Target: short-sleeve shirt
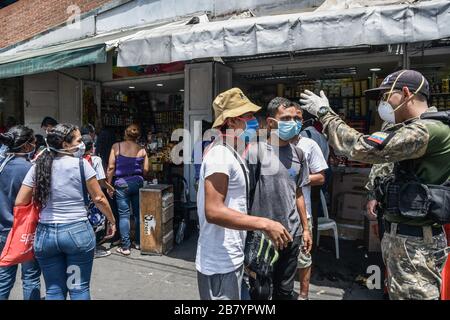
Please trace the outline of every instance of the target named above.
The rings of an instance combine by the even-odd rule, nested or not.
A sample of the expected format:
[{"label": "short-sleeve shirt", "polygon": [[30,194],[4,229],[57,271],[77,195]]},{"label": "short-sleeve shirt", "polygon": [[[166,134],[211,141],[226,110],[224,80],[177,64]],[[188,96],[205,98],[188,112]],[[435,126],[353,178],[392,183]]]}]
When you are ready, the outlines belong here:
[{"label": "short-sleeve shirt", "polygon": [[[53,161],[51,173],[51,186],[50,195],[46,205],[41,211],[39,221],[44,224],[57,223],[69,223],[86,220],[87,218],[87,213],[84,202],[79,162],[79,159],[70,156],[56,157]],[[27,174],[23,182],[24,185],[35,188],[36,183],[35,164]],[[96,176],[96,172],[92,167],[87,160],[83,159],[83,162],[86,181]]]},{"label": "short-sleeve shirt", "polygon": [[326,161],[328,161],[330,150],[329,152],[329,147],[328,142],[324,135],[318,131],[315,127],[311,126],[310,126],[301,131],[300,135],[303,137],[309,138],[315,141],[319,146]]},{"label": "short-sleeve shirt", "polygon": [[250,175],[255,175],[255,170],[258,156],[261,162],[259,179],[254,179],[257,180],[251,212],[252,215],[264,217],[280,222],[290,233],[293,236],[299,236],[301,223],[296,201],[297,197],[297,189],[309,184],[309,171],[308,166],[302,151],[294,146],[290,144],[280,147],[276,147],[264,142],[250,146],[247,157],[249,163]]},{"label": "short-sleeve shirt", "polygon": [[16,198],[22,184],[24,178],[32,165],[23,157],[16,156],[7,163],[0,175],[0,209],[1,207],[0,216],[0,232],[7,231],[11,229],[13,222],[13,210]]},{"label": "short-sleeve shirt", "polygon": [[[199,188],[197,195],[197,202],[200,230],[199,240],[197,245],[196,268],[199,272],[206,275],[223,274],[234,271],[242,265],[244,260],[244,248],[246,235],[246,231],[226,228],[207,222],[205,214],[205,191],[204,187],[205,179],[216,173],[225,174],[228,178],[228,188],[226,197],[224,203],[227,207],[243,214],[247,214],[246,182],[242,166],[233,154],[233,152],[226,147],[221,145],[215,145],[206,151],[200,170]],[[244,159],[238,158],[244,163]],[[245,174],[248,174],[247,169]]]},{"label": "short-sleeve shirt", "polygon": [[[308,165],[310,174],[314,174],[318,173],[327,169],[328,167],[327,163],[319,146],[314,140],[305,137],[301,137],[297,145],[303,152],[305,156],[306,161]],[[311,200],[311,186],[307,185],[302,188],[306,206],[308,219],[312,217]]]},{"label": "short-sleeve shirt", "polygon": [[101,180],[106,179],[105,172],[103,167],[102,160],[100,157],[96,156],[91,156],[92,166],[96,173],[96,176],[97,180]]}]

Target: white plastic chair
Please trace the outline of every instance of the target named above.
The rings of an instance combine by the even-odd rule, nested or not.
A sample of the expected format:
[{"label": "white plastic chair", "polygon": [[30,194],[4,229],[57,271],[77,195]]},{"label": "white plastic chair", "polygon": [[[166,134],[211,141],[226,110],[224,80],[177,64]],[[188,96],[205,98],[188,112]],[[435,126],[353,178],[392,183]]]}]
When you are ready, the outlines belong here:
[{"label": "white plastic chair", "polygon": [[319,246],[320,234],[321,231],[330,230],[332,229],[334,233],[335,243],[336,255],[336,259],[339,259],[339,242],[338,237],[337,224],[334,220],[329,218],[327,206],[324,194],[323,193],[321,189],[320,194],[321,202],[323,210],[324,216],[325,217],[318,217],[318,223],[317,242],[317,246]]}]

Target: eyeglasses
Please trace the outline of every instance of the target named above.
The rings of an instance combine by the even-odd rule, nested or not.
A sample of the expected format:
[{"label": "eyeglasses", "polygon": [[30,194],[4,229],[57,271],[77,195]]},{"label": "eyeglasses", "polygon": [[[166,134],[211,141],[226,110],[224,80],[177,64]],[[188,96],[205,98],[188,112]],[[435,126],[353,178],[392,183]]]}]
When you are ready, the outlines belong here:
[{"label": "eyeglasses", "polygon": [[390,93],[391,97],[394,93],[401,93],[401,91],[397,90],[393,90],[395,91],[390,92],[392,91],[387,91],[380,95],[379,101],[380,100],[386,101],[388,98]]}]

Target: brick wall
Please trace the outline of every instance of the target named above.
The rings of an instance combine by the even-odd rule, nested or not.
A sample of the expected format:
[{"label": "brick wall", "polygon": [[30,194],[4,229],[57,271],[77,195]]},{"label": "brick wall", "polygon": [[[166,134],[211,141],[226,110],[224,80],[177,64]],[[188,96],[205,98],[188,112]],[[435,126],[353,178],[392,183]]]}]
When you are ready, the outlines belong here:
[{"label": "brick wall", "polygon": [[0,49],[24,40],[28,39],[42,32],[65,22],[72,14],[67,12],[67,8],[71,5],[77,5],[83,14],[94,9],[112,0],[20,0],[4,8],[0,9]]}]

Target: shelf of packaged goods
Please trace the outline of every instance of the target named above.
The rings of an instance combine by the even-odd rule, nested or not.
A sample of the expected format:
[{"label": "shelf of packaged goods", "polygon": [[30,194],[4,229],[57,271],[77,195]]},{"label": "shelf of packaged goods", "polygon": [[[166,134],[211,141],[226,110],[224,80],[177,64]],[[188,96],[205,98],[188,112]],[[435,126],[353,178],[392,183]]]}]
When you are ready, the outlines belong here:
[{"label": "shelf of packaged goods", "polygon": [[[366,97],[364,96],[331,96],[330,97],[326,97],[330,100],[337,99],[335,100],[344,99],[358,99]],[[302,97],[289,97],[286,99],[296,102]]]},{"label": "shelf of packaged goods", "polygon": [[122,115],[124,114],[129,115],[135,115],[139,113],[124,111],[113,111],[103,110],[102,108],[101,112],[104,114]]},{"label": "shelf of packaged goods", "polygon": [[171,113],[181,113],[184,111],[182,110],[162,110],[160,111],[153,111],[153,113],[166,113],[170,112]]}]

